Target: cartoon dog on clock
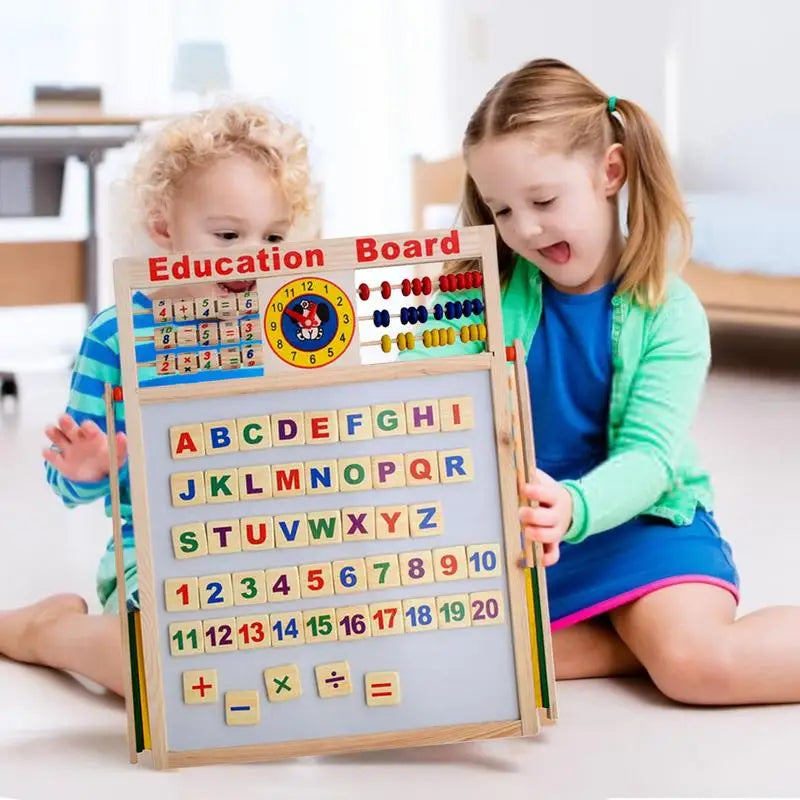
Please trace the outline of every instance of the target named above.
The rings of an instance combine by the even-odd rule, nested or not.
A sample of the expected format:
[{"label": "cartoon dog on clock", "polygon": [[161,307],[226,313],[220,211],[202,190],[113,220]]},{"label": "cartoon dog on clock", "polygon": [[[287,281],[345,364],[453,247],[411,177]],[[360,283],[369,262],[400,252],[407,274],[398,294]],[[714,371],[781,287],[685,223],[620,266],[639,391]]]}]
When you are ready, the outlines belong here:
[{"label": "cartoon dog on clock", "polygon": [[292,306],[286,308],[285,312],[297,325],[297,337],[302,340],[313,341],[323,337],[323,324],[330,320],[330,310],[326,302],[316,302],[305,298],[300,300]]}]

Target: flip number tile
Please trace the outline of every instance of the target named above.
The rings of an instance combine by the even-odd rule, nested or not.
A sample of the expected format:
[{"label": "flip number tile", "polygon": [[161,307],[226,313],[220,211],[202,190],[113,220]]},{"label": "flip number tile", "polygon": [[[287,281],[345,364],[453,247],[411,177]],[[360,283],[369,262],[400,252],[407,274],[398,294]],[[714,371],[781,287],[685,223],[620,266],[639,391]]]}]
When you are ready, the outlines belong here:
[{"label": "flip number tile", "polygon": [[237,617],[235,621],[236,625],[237,644],[238,650],[242,650],[264,648],[270,647],[270,622],[267,614],[259,615]]},{"label": "flip number tile", "polygon": [[471,618],[472,625],[476,626],[483,625],[501,624],[504,620],[504,605],[502,592],[498,590],[492,590],[483,592],[476,592],[469,595],[470,600]]},{"label": "flip number tile", "polygon": [[498,545],[492,544],[486,544],[482,545],[471,545],[466,548],[469,578],[495,577],[501,574],[500,554]]},{"label": "flip number tile", "polygon": [[405,629],[407,633],[423,631],[436,630],[438,626],[438,622],[436,614],[436,605],[435,598],[429,597],[427,598],[416,598],[403,601],[404,621]]},{"label": "flip number tile", "polygon": [[369,609],[372,637],[379,636],[401,634],[405,632],[403,607],[401,601],[387,601],[369,604]]},{"label": "flip number tile", "polygon": [[203,622],[203,628],[205,643],[205,651],[208,653],[214,653],[231,651],[235,651],[237,647],[236,618],[223,618],[221,619],[207,620]]},{"label": "flip number tile", "polygon": [[169,625],[170,651],[173,656],[194,655],[205,652],[203,625],[198,621],[178,622]]},{"label": "flip number tile", "polygon": [[301,645],[305,643],[305,634],[303,616],[301,612],[277,612],[270,614],[271,636],[272,646],[276,647],[296,645]]}]

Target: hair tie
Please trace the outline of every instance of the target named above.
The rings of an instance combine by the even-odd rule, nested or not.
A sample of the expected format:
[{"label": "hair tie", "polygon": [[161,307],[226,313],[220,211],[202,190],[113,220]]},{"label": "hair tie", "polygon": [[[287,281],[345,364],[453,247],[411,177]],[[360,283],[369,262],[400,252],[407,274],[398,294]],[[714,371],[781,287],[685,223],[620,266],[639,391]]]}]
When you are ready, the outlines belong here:
[{"label": "hair tie", "polygon": [[615,96],[610,96],[608,100],[608,111],[613,114],[616,109],[617,97]]}]

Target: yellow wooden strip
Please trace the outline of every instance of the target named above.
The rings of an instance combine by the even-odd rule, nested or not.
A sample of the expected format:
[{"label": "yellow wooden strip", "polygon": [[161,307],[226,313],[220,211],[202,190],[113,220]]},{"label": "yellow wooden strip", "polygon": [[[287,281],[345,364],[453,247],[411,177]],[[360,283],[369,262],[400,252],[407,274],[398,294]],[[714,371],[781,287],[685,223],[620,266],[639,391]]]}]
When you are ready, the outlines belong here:
[{"label": "yellow wooden strip", "polygon": [[137,647],[137,660],[139,677],[140,695],[140,704],[142,721],[143,745],[145,750],[151,750],[150,730],[150,726],[143,655],[142,642],[141,618],[139,612],[135,616],[135,628]]},{"label": "yellow wooden strip", "polygon": [[533,666],[534,670],[535,693],[537,707],[542,708],[542,695],[541,678],[539,657],[537,644],[538,640],[536,621],[536,612],[533,600],[532,571],[529,569],[525,569],[526,595],[530,633]]}]

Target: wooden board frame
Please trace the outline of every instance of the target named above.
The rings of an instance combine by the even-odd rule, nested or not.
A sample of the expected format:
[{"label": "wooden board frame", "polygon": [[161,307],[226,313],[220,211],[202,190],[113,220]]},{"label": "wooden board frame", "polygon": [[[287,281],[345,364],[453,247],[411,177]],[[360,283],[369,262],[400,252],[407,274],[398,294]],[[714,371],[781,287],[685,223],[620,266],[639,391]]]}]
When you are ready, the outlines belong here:
[{"label": "wooden board frame", "polygon": [[[517,514],[518,498],[515,474],[512,408],[508,401],[508,374],[500,308],[500,289],[496,258],[496,241],[493,226],[457,229],[459,245],[456,253],[435,252],[414,258],[387,259],[379,256],[364,264],[355,258],[358,238],[285,243],[278,250],[323,249],[325,266],[305,267],[288,274],[292,277],[329,272],[475,258],[481,259],[487,333],[485,354],[346,367],[331,366],[316,371],[186,385],[138,387],[131,290],[162,288],[171,284],[226,280],[219,275],[182,281],[171,278],[152,280],[148,261],[125,259],[116,260],[114,273],[129,457],[129,468],[138,571],[146,685],[153,759],[157,769],[194,764],[251,761],[483,739],[535,735],[540,728],[535,694],[533,664],[535,650],[527,608],[525,571],[519,568],[520,538]],[[471,370],[486,370],[490,375],[506,563],[506,578],[510,604],[510,620],[520,715],[518,719],[489,720],[481,724],[441,726],[408,731],[295,741],[277,744],[170,752],[166,738],[165,704],[159,679],[161,655],[157,645],[156,591],[144,463],[142,409],[143,404],[185,398],[214,397],[251,392],[459,373]],[[455,231],[445,230],[369,237],[379,249],[388,242],[440,240]],[[219,258],[218,252],[188,254],[190,259]],[[275,277],[272,273],[255,277]]]}]

